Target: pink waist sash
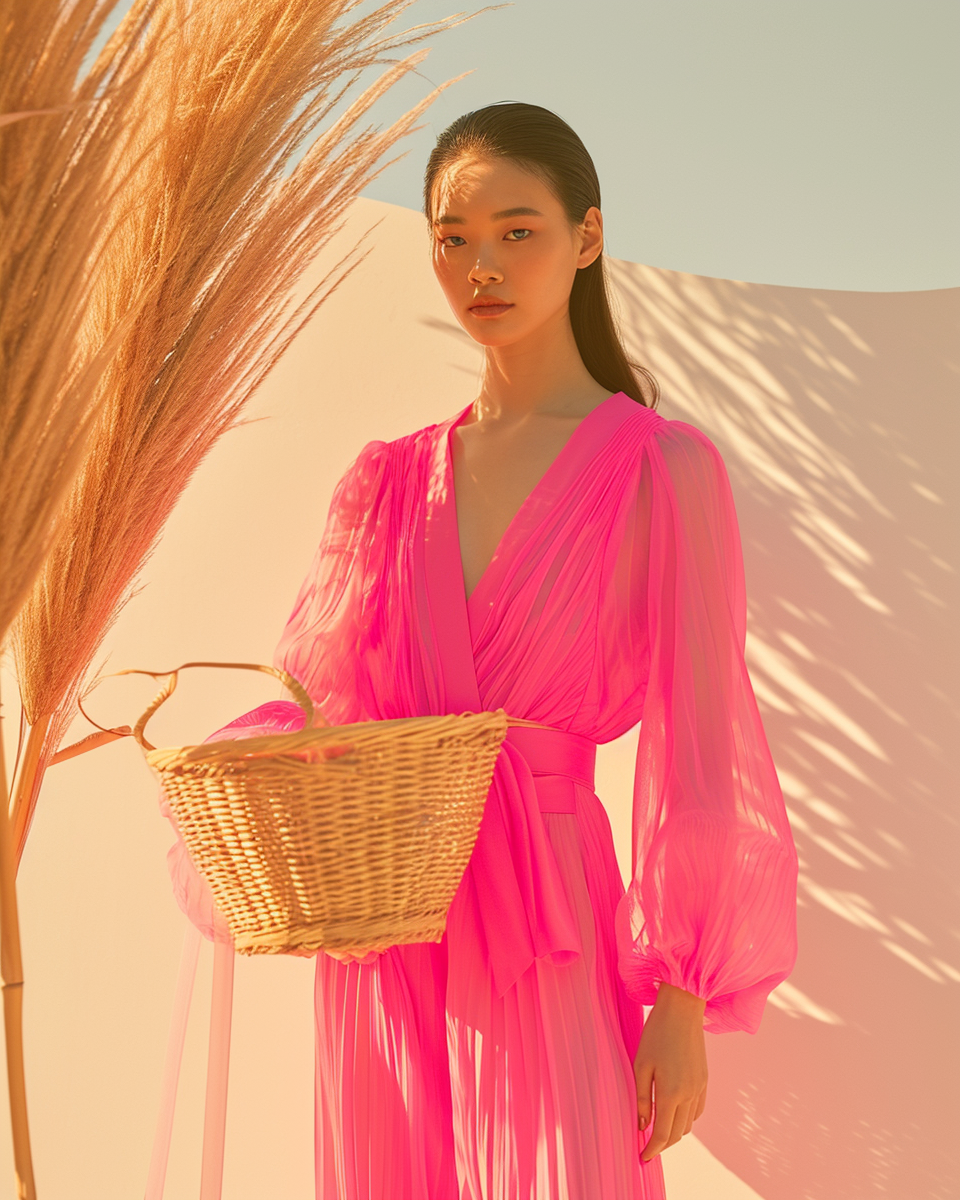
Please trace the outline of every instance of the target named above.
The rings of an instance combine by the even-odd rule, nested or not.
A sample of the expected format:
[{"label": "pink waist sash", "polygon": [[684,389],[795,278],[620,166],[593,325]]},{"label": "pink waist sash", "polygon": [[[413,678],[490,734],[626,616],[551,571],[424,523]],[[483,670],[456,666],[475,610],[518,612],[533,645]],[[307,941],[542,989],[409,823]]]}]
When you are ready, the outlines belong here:
[{"label": "pink waist sash", "polygon": [[527,761],[533,776],[541,812],[576,813],[575,783],[580,783],[591,791],[595,790],[596,744],[585,736],[551,727],[509,726],[505,740],[514,744]]},{"label": "pink waist sash", "polygon": [[472,855],[448,916],[449,953],[466,955],[473,961],[488,961],[497,995],[502,997],[537,958],[550,957],[557,966],[581,954],[580,932],[564,878],[554,853],[543,816],[547,812],[575,814],[578,783],[592,792],[596,745],[589,738],[545,725],[510,725],[501,748]]}]

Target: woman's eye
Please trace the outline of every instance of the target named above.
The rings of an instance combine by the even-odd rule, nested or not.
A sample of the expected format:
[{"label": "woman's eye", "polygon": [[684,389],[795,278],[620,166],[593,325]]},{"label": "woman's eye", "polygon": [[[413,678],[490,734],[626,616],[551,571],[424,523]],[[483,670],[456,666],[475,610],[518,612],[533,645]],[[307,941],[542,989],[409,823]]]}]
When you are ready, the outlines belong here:
[{"label": "woman's eye", "polygon": [[[448,245],[451,239],[457,239],[461,244],[465,240],[459,235],[448,235],[440,239],[442,245]],[[532,232],[532,230],[520,228],[508,231],[509,234],[521,234],[526,235]],[[511,240],[527,240],[526,236],[520,238]],[[452,248],[459,248],[457,247],[449,247]]]}]

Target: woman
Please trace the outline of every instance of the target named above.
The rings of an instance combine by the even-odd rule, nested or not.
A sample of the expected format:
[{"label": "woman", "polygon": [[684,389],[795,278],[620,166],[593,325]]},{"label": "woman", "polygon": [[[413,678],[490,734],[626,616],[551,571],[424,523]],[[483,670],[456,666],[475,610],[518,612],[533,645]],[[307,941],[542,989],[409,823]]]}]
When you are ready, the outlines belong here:
[{"label": "woman", "polygon": [[[627,361],[612,319],[604,282],[599,184],[589,155],[571,128],[544,107],[506,102],[467,113],[442,133],[427,165],[424,196],[434,272],[459,323],[485,350],[477,399],[454,416],[388,443],[369,441],[336,486],[324,535],[273,659],[296,677],[331,723],[502,707],[551,729],[511,728],[501,750],[476,845],[438,944],[401,945],[362,957],[320,952],[316,972],[316,1183],[318,1200],[651,1200],[664,1197],[660,1152],[686,1134],[705,1107],[707,1072],[704,1032],[756,1031],[767,994],[791,971],[796,955],[796,851],[743,658],[745,603],[739,534],[726,471],[713,444],[694,427],[656,414],[657,382]],[[595,748],[641,723],[634,795],[632,878],[625,893],[606,812],[592,786]],[[300,727],[301,709],[278,700],[240,718],[211,738]]]}]

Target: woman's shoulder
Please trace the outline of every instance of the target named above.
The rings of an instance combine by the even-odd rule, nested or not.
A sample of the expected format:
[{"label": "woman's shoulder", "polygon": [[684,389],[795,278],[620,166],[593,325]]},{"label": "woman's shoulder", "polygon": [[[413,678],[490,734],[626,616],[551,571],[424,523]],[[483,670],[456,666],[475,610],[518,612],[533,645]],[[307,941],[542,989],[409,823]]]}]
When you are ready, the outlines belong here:
[{"label": "woman's shoulder", "polygon": [[729,474],[721,453],[711,436],[698,425],[684,419],[665,416],[662,412],[646,408],[630,419],[638,433],[637,451],[631,456],[635,464],[637,484],[644,480],[655,490],[664,490],[676,496],[710,495],[729,489]]},{"label": "woman's shoulder", "polygon": [[646,439],[656,451],[669,460],[690,459],[695,461],[722,460],[720,452],[712,438],[699,426],[680,418],[671,418],[656,410],[644,409],[644,416],[638,419]]},{"label": "woman's shoulder", "polygon": [[426,425],[404,433],[392,439],[374,439],[366,445],[379,447],[384,454],[402,453],[409,448],[423,443],[435,441],[438,432],[442,427],[455,420],[458,414],[454,414],[439,421],[434,421]]},{"label": "woman's shoulder", "polygon": [[434,423],[391,439],[374,438],[364,443],[347,467],[342,478],[342,482],[349,481],[363,490],[381,490],[384,485],[409,479],[425,463],[435,444],[439,423]]}]

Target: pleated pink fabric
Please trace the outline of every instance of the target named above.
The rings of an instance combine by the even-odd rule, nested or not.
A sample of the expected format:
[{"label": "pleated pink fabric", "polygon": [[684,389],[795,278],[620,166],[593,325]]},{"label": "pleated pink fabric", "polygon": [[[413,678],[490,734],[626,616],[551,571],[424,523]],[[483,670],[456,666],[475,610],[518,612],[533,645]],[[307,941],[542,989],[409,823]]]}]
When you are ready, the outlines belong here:
[{"label": "pleated pink fabric", "polygon": [[[277,647],[273,663],[296,676],[331,723],[501,708],[596,744],[611,741],[641,722],[633,797],[632,873],[626,889],[617,864],[609,818],[591,783],[569,783],[573,802],[554,812],[531,759],[533,742],[509,735],[500,753],[473,855],[454,899],[441,943],[400,946],[349,965],[320,952],[316,972],[316,1196],[331,1200],[663,1200],[661,1159],[642,1163],[633,1065],[647,1005],[663,980],[705,997],[705,1030],[756,1032],[767,996],[795,963],[797,857],[781,792],[743,658],[746,614],[740,538],[730,486],[720,454],[703,432],[643,407],[620,392],[586,416],[516,514],[474,592],[465,596],[457,530],[450,437],[471,409],[393,441],[366,444],[334,490],[324,534]],[[217,916],[185,853],[171,849],[170,866],[178,902],[208,938],[215,936]],[[242,716],[214,736],[299,727],[303,715],[294,704],[277,700]]]}]

